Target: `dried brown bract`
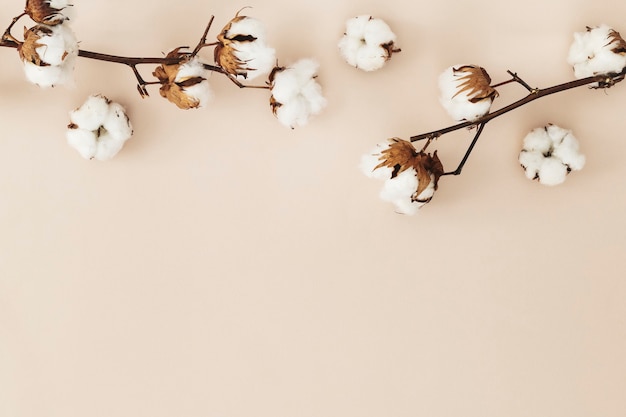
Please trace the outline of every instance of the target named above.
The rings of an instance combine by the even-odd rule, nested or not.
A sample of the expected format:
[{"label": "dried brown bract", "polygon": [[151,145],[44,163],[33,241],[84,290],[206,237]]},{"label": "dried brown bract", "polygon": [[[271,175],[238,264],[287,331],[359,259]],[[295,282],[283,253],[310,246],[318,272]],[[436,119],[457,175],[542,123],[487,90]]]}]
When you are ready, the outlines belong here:
[{"label": "dried brown bract", "polygon": [[41,58],[36,49],[45,45],[38,43],[42,36],[50,35],[53,31],[51,29],[41,25],[37,25],[29,29],[24,28],[24,42],[18,46],[18,52],[20,57],[23,61],[32,63],[38,66],[46,66],[50,65],[41,60]]},{"label": "dried brown bract", "polygon": [[[201,72],[192,70],[181,74],[181,70],[184,66],[189,65],[194,58],[188,53],[179,52],[181,48],[177,48],[166,55],[166,58],[180,58],[179,63],[173,64],[163,64],[156,68],[153,74],[159,81],[161,85],[160,90],[161,96],[167,99],[182,109],[190,109],[200,107],[202,99],[195,94],[189,94],[189,88],[198,85],[207,79],[197,74]],[[199,63],[195,66],[202,65]]]},{"label": "dried brown bract", "polygon": [[54,25],[60,24],[68,18],[61,13],[63,8],[60,9],[52,7],[49,0],[26,0],[25,13],[34,21],[41,24]]},{"label": "dried brown bract", "polygon": [[467,65],[452,69],[455,75],[460,73],[465,75],[458,79],[464,81],[459,84],[459,88],[455,96],[462,93],[466,93],[470,102],[475,103],[487,99],[491,100],[495,99],[498,95],[497,91],[491,86],[491,79],[485,69],[481,67],[472,65]]},{"label": "dried brown bract", "polygon": [[610,30],[609,34],[607,46],[609,45],[613,45],[612,52],[620,54],[626,54],[626,41],[621,37],[620,33],[614,30]]},{"label": "dried brown bract", "polygon": [[444,173],[443,166],[435,151],[433,155],[428,154],[423,151],[418,152],[410,142],[397,138],[392,138],[390,146],[381,153],[380,162],[374,169],[384,167],[388,167],[392,169],[391,179],[395,177],[402,172],[411,168],[415,170],[418,181],[418,187],[412,197],[412,201],[425,202],[431,201],[432,196],[425,200],[419,200],[420,194],[433,183],[434,190],[437,190],[439,177]]},{"label": "dried brown bract", "polygon": [[[271,88],[274,84],[275,75],[287,69],[285,68],[287,67],[275,66],[270,73],[268,77],[268,84]],[[278,102],[272,94],[270,97],[270,105],[273,113],[276,117],[278,108],[282,106],[282,103]]]}]

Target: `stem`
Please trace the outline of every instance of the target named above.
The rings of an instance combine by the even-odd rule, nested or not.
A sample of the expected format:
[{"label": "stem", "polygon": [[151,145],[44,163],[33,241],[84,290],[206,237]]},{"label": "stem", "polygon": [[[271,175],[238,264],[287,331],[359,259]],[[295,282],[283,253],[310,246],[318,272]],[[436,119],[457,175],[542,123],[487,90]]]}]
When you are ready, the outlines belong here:
[{"label": "stem", "polygon": [[28,13],[24,12],[21,14],[13,18],[11,23],[7,28],[4,33],[2,37],[2,42],[3,44],[5,40],[8,41],[13,42],[18,45],[21,45],[21,42],[20,42],[10,33],[12,28],[17,22],[20,19]]},{"label": "stem", "polygon": [[478,127],[478,129],[469,147],[461,161],[458,167],[453,171],[443,173],[442,176],[447,175],[458,175],[461,173],[462,169],[470,155],[482,132],[484,127],[487,122],[482,122]]},{"label": "stem", "polygon": [[[540,98],[564,91],[594,83],[599,83],[599,87],[609,87],[622,80],[626,75],[626,67],[621,72],[617,73],[601,74],[572,81],[543,89],[530,89],[531,92],[525,97],[503,108],[488,114],[474,121],[464,122],[438,130],[410,137],[411,142],[432,138],[436,138],[442,135],[458,130],[485,123]],[[522,83],[518,76],[514,81]]]}]

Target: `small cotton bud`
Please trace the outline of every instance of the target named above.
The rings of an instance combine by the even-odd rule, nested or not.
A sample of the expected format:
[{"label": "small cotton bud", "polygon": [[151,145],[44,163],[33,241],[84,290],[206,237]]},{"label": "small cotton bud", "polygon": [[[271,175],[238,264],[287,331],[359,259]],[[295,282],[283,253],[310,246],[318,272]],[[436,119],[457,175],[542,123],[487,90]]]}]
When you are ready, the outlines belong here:
[{"label": "small cotton bud", "polygon": [[457,121],[474,121],[488,113],[494,100],[498,94],[496,90],[490,86],[491,79],[485,69],[481,67],[473,65],[461,65],[448,67],[439,77],[440,97],[440,101],[442,105],[452,118]]},{"label": "small cotton bud", "polygon": [[369,15],[361,15],[348,20],[346,23],[346,30],[343,37],[339,40],[338,47],[341,55],[348,64],[364,71],[374,71],[382,68],[387,61],[392,57],[393,53],[400,52],[400,49],[395,47],[396,36],[382,19],[374,18]]},{"label": "small cotton bud", "polygon": [[570,172],[582,169],[585,163],[585,157],[579,151],[578,141],[570,131],[552,124],[541,128],[537,128],[531,131],[523,140],[523,148],[519,155],[519,162],[524,169],[527,179],[537,180],[544,185],[557,185],[565,181],[566,177]]}]

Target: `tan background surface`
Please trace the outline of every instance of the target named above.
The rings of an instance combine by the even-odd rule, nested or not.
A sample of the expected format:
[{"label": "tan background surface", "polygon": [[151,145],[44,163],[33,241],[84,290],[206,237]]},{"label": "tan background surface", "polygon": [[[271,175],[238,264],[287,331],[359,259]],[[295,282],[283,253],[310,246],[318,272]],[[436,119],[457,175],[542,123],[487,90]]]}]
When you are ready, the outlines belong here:
[{"label": "tan background surface", "polygon": [[[78,60],[76,89],[41,90],[25,83],[15,50],[0,50],[0,411],[1,417],[208,417],[595,416],[626,416],[626,267],[625,124],[626,84],[605,92],[581,89],[543,99],[490,123],[461,177],[444,178],[434,200],[414,217],[400,216],[377,197],[381,184],[366,178],[356,169],[361,155],[386,137],[417,134],[452,124],[437,102],[436,76],[448,65],[471,62],[486,67],[495,81],[503,81],[509,68],[537,87],[557,84],[573,77],[565,59],[574,32],[604,22],[626,32],[626,3],[603,1],[460,2],[367,1],[342,3],[334,1],[155,2],[111,0],[106,2],[76,2],[73,27],[86,50],[149,57],[176,46],[195,44],[211,14],[217,16],[212,38],[242,5],[255,6],[248,14],[263,20],[283,65],[308,56],[321,61],[320,78],[330,106],[308,126],[290,132],[270,115],[267,91],[237,89],[221,76],[211,77],[216,98],[208,110],[182,112],[157,95],[143,101],[136,93],[132,73],[126,66]],[[92,93],[102,93],[128,107],[136,134],[110,163],[83,160],[64,140],[67,113]],[[572,174],[562,186],[550,189],[525,179],[516,159],[525,133],[550,121],[574,130],[588,159],[584,171]],[[342,63],[335,46],[348,18],[366,12],[389,22],[403,50],[380,72],[364,74]],[[471,137],[464,132],[441,139],[437,146],[445,167],[454,168]],[[496,108],[524,96],[525,90],[515,84],[501,89]],[[0,18],[6,24],[23,8],[20,1],[4,0]]]}]

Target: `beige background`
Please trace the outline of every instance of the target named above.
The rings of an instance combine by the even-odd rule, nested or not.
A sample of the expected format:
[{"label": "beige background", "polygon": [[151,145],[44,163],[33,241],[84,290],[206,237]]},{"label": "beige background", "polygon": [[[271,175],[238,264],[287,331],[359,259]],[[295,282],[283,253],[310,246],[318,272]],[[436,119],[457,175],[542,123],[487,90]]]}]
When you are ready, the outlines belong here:
[{"label": "beige background", "polygon": [[[495,82],[506,79],[506,69],[516,71],[534,86],[545,87],[572,79],[565,58],[574,32],[604,22],[626,32],[626,3],[610,1],[366,1],[341,3],[335,1],[155,2],[111,0],[106,2],[76,2],[73,26],[84,49],[123,55],[157,56],[171,47],[195,44],[211,14],[217,16],[212,38],[242,5],[255,6],[246,13],[265,21],[282,65],[307,56],[321,61],[320,80],[330,105],[306,127],[291,131],[272,118],[266,90],[239,90],[221,76],[211,78],[216,97],[209,109],[184,112],[159,97],[157,89],[144,101],[136,94],[133,73],[124,66],[79,59],[76,89],[41,90],[25,82],[15,50],[0,49],[0,415],[10,417],[206,417],[597,416],[626,416],[625,152],[624,124],[625,84],[603,92],[583,88],[540,100],[490,123],[461,177],[444,177],[434,200],[413,217],[399,215],[377,197],[381,184],[362,175],[356,167],[362,154],[387,137],[417,134],[452,124],[437,102],[436,76],[448,65],[471,62],[486,67]],[[102,93],[127,106],[136,134],[111,162],[86,161],[64,143],[67,114],[91,93]],[[516,160],[525,133],[549,122],[575,130],[588,164],[559,187],[548,188],[526,180]],[[387,20],[403,50],[379,73],[362,73],[342,62],[335,48],[346,19],[365,12]],[[462,132],[442,138],[436,146],[446,167],[453,169],[471,137]],[[522,97],[526,91],[515,85],[501,88],[496,108]],[[0,20],[6,24],[21,11],[22,1],[4,0]]]}]

